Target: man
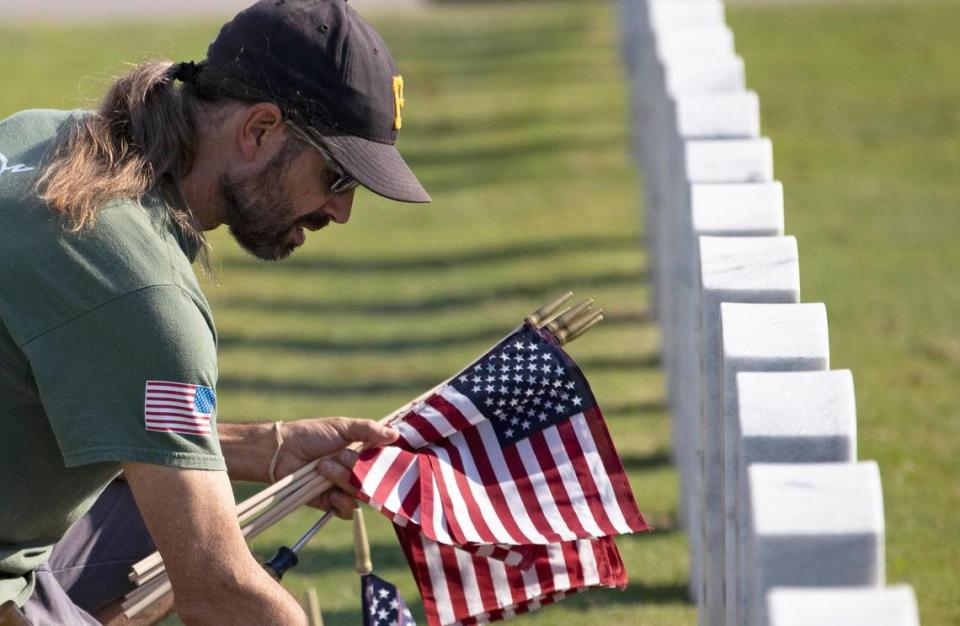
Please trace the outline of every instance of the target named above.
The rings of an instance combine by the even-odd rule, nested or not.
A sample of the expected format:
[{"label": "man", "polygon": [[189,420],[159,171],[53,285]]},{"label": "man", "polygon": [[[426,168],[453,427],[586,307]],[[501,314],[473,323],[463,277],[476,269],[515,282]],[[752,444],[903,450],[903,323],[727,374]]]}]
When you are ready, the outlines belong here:
[{"label": "man", "polygon": [[[34,624],[97,624],[91,615],[130,589],[125,577],[130,564],[157,548],[165,560],[181,619],[188,624],[302,624],[306,618],[296,603],[253,559],[238,529],[229,479],[274,481],[323,456],[319,471],[342,487],[314,504],[348,515],[354,505],[347,477],[355,456],[343,448],[353,441],[382,446],[395,440],[396,433],[371,421],[325,418],[271,424],[216,424],[216,335],[210,310],[190,267],[205,252],[202,233],[226,224],[240,245],[261,259],[282,259],[305,241],[305,232],[348,221],[357,185],[399,201],[424,202],[431,200],[394,147],[401,120],[403,82],[381,37],[342,0],[262,0],[224,26],[201,63],[153,63],[140,66],[114,84],[97,112],[25,111],[0,122],[0,512],[0,603],[13,600]],[[113,481],[122,470],[126,484]]]}]

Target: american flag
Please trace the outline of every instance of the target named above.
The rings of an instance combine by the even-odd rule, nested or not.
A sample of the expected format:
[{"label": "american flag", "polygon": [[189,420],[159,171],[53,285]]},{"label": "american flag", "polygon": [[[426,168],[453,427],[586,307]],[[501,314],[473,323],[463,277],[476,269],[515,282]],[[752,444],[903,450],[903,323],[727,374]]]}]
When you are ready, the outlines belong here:
[{"label": "american flag", "polygon": [[361,577],[361,585],[363,620],[363,626],[417,626],[411,614],[395,586],[373,574],[367,574]]},{"label": "american flag", "polygon": [[621,557],[612,538],[589,539],[535,547],[536,553],[529,567],[509,566],[499,560],[481,557],[452,546],[437,543],[408,528],[395,527],[423,599],[424,607],[430,626],[444,626],[482,624],[502,620],[533,611],[590,588],[624,588],[627,580]]},{"label": "american flag", "polygon": [[[566,554],[578,541],[647,530],[593,394],[578,367],[547,332],[526,324],[454,379],[442,385],[393,424],[401,435],[396,445],[361,453],[352,475],[361,497],[383,512],[407,532],[411,545],[436,546],[441,552],[451,546],[457,559],[482,559],[476,563],[495,562],[529,576],[540,575],[532,566],[548,549]],[[550,601],[554,592],[566,594],[569,590],[538,577],[538,586],[552,590],[535,600],[539,605]],[[431,624],[449,622],[431,615]]]},{"label": "american flag", "polygon": [[166,381],[148,380],[146,384],[144,409],[146,430],[168,432],[190,435],[209,435],[211,431],[211,420],[216,404],[216,396],[214,390],[206,386]]}]

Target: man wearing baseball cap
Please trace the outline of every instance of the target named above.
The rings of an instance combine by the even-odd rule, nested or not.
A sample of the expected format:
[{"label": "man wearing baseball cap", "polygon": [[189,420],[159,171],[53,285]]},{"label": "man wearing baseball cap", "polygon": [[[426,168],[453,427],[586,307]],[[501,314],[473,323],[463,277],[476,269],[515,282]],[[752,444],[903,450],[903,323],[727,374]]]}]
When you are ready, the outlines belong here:
[{"label": "man wearing baseball cap", "polygon": [[261,0],[225,25],[201,62],[143,64],[115,82],[97,111],[27,110],[0,121],[0,602],[13,601],[33,624],[96,624],[95,615],[129,590],[128,567],[157,547],[165,561],[180,617],[187,624],[302,624],[307,620],[298,605],[253,559],[238,528],[229,479],[274,482],[317,458],[328,457],[317,469],[341,487],[314,504],[348,515],[355,505],[347,476],[356,455],[343,449],[353,441],[381,445],[395,441],[396,432],[370,421],[335,417],[257,424],[216,424],[217,355],[213,316],[190,265],[206,254],[205,232],[225,224],[241,246],[262,260],[281,260],[303,244],[307,232],[348,221],[357,186],[402,202],[431,201],[395,147],[404,105],[403,80],[379,34],[342,0]]}]

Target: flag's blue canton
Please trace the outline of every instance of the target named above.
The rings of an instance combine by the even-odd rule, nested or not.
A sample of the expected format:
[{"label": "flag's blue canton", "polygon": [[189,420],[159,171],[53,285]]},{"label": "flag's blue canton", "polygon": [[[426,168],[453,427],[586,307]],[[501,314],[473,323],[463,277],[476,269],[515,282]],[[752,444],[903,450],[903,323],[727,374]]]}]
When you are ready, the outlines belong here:
[{"label": "flag's blue canton", "polygon": [[202,386],[197,386],[194,401],[195,408],[199,413],[211,414],[216,406],[216,396],[214,390],[208,387]]},{"label": "flag's blue canton", "polygon": [[395,586],[373,574],[362,575],[361,582],[363,618],[363,626],[417,626],[411,614],[397,590]]},{"label": "flag's blue canton", "polygon": [[451,381],[451,385],[468,397],[490,421],[501,443],[505,445],[518,441],[585,410],[594,403],[593,396],[578,369],[563,352],[534,329],[524,327],[492,350],[463,374]]}]

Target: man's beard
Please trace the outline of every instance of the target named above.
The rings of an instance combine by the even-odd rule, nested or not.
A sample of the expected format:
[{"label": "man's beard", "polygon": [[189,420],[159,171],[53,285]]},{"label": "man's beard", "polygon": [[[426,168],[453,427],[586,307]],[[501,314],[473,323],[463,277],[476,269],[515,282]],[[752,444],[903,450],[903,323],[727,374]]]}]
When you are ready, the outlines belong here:
[{"label": "man's beard", "polygon": [[[225,173],[218,181],[218,190],[226,205],[226,222],[232,235],[243,248],[258,258],[270,261],[280,260],[290,255],[297,245],[289,241],[291,232],[297,225],[296,221],[291,219],[294,209],[283,192],[282,182],[288,166],[299,152],[299,147],[290,142],[281,149],[268,163],[261,173],[240,181],[231,180]],[[322,228],[329,221],[311,217],[306,224],[314,228]]]}]

